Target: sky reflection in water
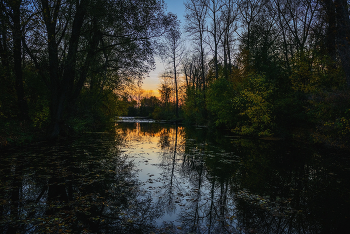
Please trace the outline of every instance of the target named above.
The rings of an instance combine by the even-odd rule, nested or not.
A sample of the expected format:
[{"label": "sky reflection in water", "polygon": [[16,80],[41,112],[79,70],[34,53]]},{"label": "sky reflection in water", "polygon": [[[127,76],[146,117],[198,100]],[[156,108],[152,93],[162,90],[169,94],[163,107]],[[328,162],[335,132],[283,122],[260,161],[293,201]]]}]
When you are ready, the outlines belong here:
[{"label": "sky reflection in water", "polygon": [[285,142],[256,141],[230,136],[201,129],[168,126],[155,123],[116,123],[116,134],[91,133],[77,139],[63,140],[54,145],[35,145],[17,150],[13,149],[5,152],[1,158],[0,175],[1,180],[0,189],[0,232],[5,233],[158,233],[339,233],[349,227],[349,168],[348,159],[334,160],[333,157],[343,157],[326,151],[294,146]]}]

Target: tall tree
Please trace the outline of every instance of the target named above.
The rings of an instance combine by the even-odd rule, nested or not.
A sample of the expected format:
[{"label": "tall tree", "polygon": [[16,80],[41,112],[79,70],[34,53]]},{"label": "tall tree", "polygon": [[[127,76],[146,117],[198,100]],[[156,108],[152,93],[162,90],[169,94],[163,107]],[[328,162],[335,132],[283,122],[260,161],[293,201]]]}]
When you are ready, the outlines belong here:
[{"label": "tall tree", "polygon": [[200,68],[201,76],[201,80],[204,93],[206,88],[205,71],[205,49],[204,45],[205,35],[207,24],[206,20],[207,14],[207,9],[204,4],[202,0],[189,0],[183,4],[185,4],[186,12],[185,18],[186,20],[186,24],[185,29],[188,34],[192,37],[193,41],[197,44],[199,48],[200,60],[201,67]]},{"label": "tall tree", "polygon": [[277,12],[276,20],[280,30],[283,35],[283,43],[285,58],[288,61],[296,55],[294,54],[303,54],[306,50],[310,49],[310,44],[312,40],[313,27],[316,23],[317,19],[316,14],[319,10],[319,1],[309,0],[287,1],[274,0],[274,8]]},{"label": "tall tree", "polygon": [[218,79],[219,75],[219,58],[218,60],[219,54],[219,45],[221,40],[224,33],[225,32],[221,15],[222,15],[223,11],[223,9],[225,5],[223,0],[205,0],[207,1],[203,1],[203,2],[208,10],[208,17],[210,18],[210,22],[211,22],[209,27],[207,27],[207,32],[209,33],[211,40],[207,41],[210,47],[213,52],[213,57],[215,73],[215,78]]},{"label": "tall tree", "polygon": [[348,88],[349,86],[350,88],[350,26],[349,11],[348,7],[347,0],[335,0],[334,3],[336,12],[337,30],[337,47],[338,52],[346,78]]},{"label": "tall tree", "polygon": [[[23,22],[21,21],[21,17],[23,18],[21,12],[23,5],[22,0],[15,0],[13,1],[5,1],[1,4],[2,10],[2,14],[5,14],[9,16],[8,22],[12,22],[9,25],[11,29],[12,35],[12,44],[13,66],[13,71],[15,78],[15,87],[16,93],[20,119],[25,120],[29,120],[28,111],[28,107],[24,92],[23,76],[22,65],[22,43],[21,45],[22,37],[22,26]],[[6,54],[6,46],[7,42],[3,41],[2,49]],[[4,40],[6,37],[5,28],[3,28],[3,32]]]},{"label": "tall tree", "polygon": [[[328,55],[331,59],[333,63],[336,62],[336,56],[338,55],[346,78],[346,82],[348,87],[350,87],[350,35],[350,27],[349,10],[347,0],[322,0],[322,13],[324,14],[323,18],[318,19],[325,22],[319,22],[319,25],[323,25],[320,23],[325,23],[325,29],[324,42],[326,51]],[[334,64],[331,64],[331,68],[335,66]]]},{"label": "tall tree", "polygon": [[[81,90],[86,84],[96,86],[97,84],[101,87],[106,84],[106,78],[121,79],[129,79],[133,76],[140,77],[153,66],[153,48],[151,42],[154,38],[163,34],[173,20],[164,13],[163,1],[147,0],[143,1],[129,0],[103,0],[93,1],[89,0],[75,1],[65,1],[61,0],[55,1],[41,0],[35,1],[30,9],[38,14],[38,24],[28,34],[24,41],[26,50],[37,67],[48,86],[50,93],[50,112],[51,120],[50,137],[54,138],[59,135],[61,126],[68,117]],[[93,64],[96,69],[96,61],[101,64],[95,72],[104,72],[103,80],[96,80],[91,69]],[[38,51],[36,41],[43,41],[43,45]],[[48,64],[48,71],[40,68],[46,67],[46,60]],[[135,71],[132,73],[126,71],[128,70]]]},{"label": "tall tree", "polygon": [[232,60],[231,53],[233,32],[235,32],[237,28],[234,24],[238,14],[234,11],[235,7],[235,3],[234,0],[227,0],[224,6],[223,11],[221,15],[221,20],[223,23],[223,33],[222,44],[224,55],[224,74],[226,78],[227,79],[232,70]]},{"label": "tall tree", "polygon": [[165,59],[168,60],[172,67],[174,83],[175,87],[175,110],[177,120],[178,118],[178,107],[179,103],[178,84],[179,83],[178,78],[178,66],[180,65],[183,58],[184,52],[184,45],[181,37],[180,26],[180,22],[177,22],[177,24],[174,24],[165,35],[165,39],[163,47],[163,54]]},{"label": "tall tree", "polygon": [[327,53],[334,62],[336,59],[336,16],[335,7],[332,0],[323,0],[322,2],[324,7],[325,19],[323,19],[326,23],[326,30],[325,41]]},{"label": "tall tree", "polygon": [[[261,2],[257,0],[240,0],[238,3],[238,7],[239,15],[241,23],[241,28],[245,30],[244,31],[246,35],[246,41],[244,50],[248,53],[248,57],[249,55],[250,48],[254,43],[255,42],[251,40],[251,33],[253,25],[257,20],[263,9],[264,5],[265,2]],[[243,36],[240,34],[238,34],[242,40]]]}]

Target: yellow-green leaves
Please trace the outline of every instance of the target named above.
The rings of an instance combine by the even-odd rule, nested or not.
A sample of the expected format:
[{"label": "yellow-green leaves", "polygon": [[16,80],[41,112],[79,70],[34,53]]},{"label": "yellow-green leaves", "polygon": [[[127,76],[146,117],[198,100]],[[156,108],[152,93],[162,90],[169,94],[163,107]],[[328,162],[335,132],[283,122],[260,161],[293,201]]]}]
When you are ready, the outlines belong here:
[{"label": "yellow-green leaves", "polygon": [[275,89],[273,85],[262,75],[253,74],[249,76],[242,86],[240,91],[238,95],[234,98],[233,103],[234,107],[239,110],[239,114],[242,118],[242,119],[233,130],[234,132],[245,135],[271,136],[272,132],[273,122],[274,118],[272,114],[272,110],[273,106],[270,102],[271,95],[272,95]]}]

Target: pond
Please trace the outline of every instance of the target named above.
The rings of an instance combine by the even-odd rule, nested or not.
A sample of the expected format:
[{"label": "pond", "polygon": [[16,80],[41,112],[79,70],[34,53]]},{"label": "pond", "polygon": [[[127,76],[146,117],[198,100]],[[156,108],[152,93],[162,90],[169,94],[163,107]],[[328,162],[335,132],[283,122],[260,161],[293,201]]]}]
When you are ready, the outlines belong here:
[{"label": "pond", "polygon": [[54,144],[38,143],[18,149],[10,149],[1,153],[0,162],[0,233],[6,233],[345,233],[349,231],[350,199],[350,162],[347,154],[305,144],[280,141],[248,139],[202,128],[177,126],[140,119],[125,119],[116,123],[114,133],[87,133],[80,137],[61,139]]}]

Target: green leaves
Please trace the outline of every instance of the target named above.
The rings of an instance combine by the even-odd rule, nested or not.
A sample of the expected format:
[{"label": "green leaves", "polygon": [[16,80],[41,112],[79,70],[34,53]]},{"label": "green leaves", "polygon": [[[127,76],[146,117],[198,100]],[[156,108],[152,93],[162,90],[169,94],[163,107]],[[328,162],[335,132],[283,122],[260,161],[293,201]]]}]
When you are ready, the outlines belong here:
[{"label": "green leaves", "polygon": [[224,124],[227,126],[231,127],[235,125],[236,116],[238,113],[234,105],[233,106],[233,101],[237,94],[237,91],[233,89],[233,84],[224,78],[220,78],[214,81],[208,88],[207,97],[207,107],[210,112],[215,116],[215,121],[216,125]]},{"label": "green leaves", "polygon": [[207,103],[208,110],[215,116],[215,121],[216,125],[224,124],[226,126],[231,127],[233,132],[244,135],[269,136],[273,135],[274,117],[272,112],[273,106],[271,98],[275,91],[275,86],[262,75],[252,74],[245,78],[244,81],[235,88],[234,87],[233,83],[223,78],[221,78],[213,82],[208,88]]},{"label": "green leaves", "polygon": [[273,106],[271,102],[271,97],[274,92],[275,88],[265,77],[260,75],[255,74],[248,77],[242,85],[240,89],[239,93],[233,100],[233,105],[238,111],[240,116],[242,117],[241,120],[233,130],[234,132],[245,135],[271,136],[273,133],[274,118],[272,112]]}]

